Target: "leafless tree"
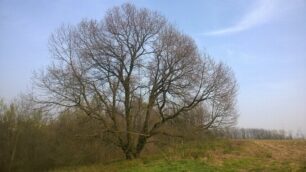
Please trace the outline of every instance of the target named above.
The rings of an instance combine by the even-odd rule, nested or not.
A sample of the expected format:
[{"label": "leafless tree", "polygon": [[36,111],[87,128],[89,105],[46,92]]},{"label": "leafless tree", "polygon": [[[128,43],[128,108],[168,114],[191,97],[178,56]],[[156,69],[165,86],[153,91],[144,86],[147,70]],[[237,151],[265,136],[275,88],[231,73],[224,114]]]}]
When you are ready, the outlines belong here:
[{"label": "leafless tree", "polygon": [[42,103],[66,108],[75,107],[81,109],[89,116],[101,121],[103,126],[105,135],[109,136],[108,140],[122,149],[127,159],[137,158],[148,140],[161,132],[161,126],[175,118],[182,115],[196,107],[203,106],[210,113],[202,125],[207,128],[225,123],[229,117],[234,116],[234,103],[236,91],[236,82],[230,69],[221,63],[216,63],[210,58],[200,54],[193,39],[179,31],[166,21],[164,17],[147,9],[138,9],[133,5],[124,3],[124,5],[110,9],[103,20],[99,22],[95,20],[85,20],[76,26],[63,26],[52,35],[50,41],[50,51],[55,59],[53,64],[48,67],[46,71],[37,77],[36,84],[43,91],[37,91],[42,95],[37,95],[37,99]]}]

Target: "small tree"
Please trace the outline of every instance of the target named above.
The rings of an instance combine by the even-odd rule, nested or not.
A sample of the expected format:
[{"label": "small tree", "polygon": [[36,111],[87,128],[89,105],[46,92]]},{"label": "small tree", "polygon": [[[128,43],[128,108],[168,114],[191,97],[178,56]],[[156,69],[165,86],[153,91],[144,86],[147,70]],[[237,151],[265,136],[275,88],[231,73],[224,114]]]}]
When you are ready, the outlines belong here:
[{"label": "small tree", "polygon": [[127,159],[138,157],[148,140],[153,136],[161,132],[161,126],[171,120],[188,112],[196,107],[203,106],[206,110],[206,117],[202,124],[206,128],[227,122],[232,122],[234,118],[234,103],[236,91],[236,82],[230,69],[221,63],[216,63],[210,58],[200,54],[194,41],[188,36],[180,32],[167,22],[164,17],[147,9],[138,9],[128,3],[108,11],[104,19],[100,22],[93,20],[85,20],[76,26],[63,26],[52,35],[50,41],[50,48],[52,55],[55,59],[54,63],[48,67],[46,71],[37,77],[37,86],[42,89],[43,94],[37,96],[40,103],[68,108],[75,107],[83,111],[89,116],[101,121],[104,129],[102,132],[116,145],[122,149]]}]

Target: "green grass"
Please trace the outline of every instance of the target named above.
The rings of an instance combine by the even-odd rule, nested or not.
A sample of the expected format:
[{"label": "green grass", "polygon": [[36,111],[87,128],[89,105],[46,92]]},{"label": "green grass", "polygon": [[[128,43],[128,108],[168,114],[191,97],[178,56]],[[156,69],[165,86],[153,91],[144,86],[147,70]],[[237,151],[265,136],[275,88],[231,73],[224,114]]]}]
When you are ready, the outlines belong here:
[{"label": "green grass", "polygon": [[55,170],[52,172],[67,172],[71,171],[82,172],[90,171],[95,172],[144,172],[196,172],[223,171],[227,172],[244,171],[301,171],[306,171],[306,141],[267,141],[251,140],[247,141],[231,140],[212,140],[214,141],[196,142],[176,145],[160,151],[160,153],[155,155],[144,156],[140,159],[128,161],[123,160],[106,164],[98,164],[76,167],[69,167]]},{"label": "green grass", "polygon": [[76,171],[80,172],[91,171],[95,172],[96,171],[112,171],[117,172],[115,171],[126,172],[166,172],[174,172],[205,171],[216,171],[216,168],[210,166],[204,162],[198,160],[182,159],[183,160],[179,160],[171,161],[171,162],[163,160],[154,161],[147,163],[142,162],[144,161],[138,160],[119,162],[117,162],[110,165],[95,165],[91,166],[75,167],[65,168],[55,171],[57,172]]}]

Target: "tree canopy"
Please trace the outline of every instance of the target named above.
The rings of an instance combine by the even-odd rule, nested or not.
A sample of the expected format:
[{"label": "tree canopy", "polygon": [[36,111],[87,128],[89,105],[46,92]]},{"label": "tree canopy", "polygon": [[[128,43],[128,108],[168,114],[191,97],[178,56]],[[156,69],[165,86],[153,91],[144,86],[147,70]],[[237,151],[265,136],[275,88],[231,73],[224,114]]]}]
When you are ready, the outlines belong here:
[{"label": "tree canopy", "polygon": [[236,120],[235,102],[237,87],[235,78],[230,68],[224,64],[215,62],[212,58],[200,53],[194,40],[187,35],[179,31],[158,13],[144,8],[137,8],[131,4],[127,3],[109,10],[101,21],[93,20],[83,20],[76,26],[66,25],[59,28],[50,38],[50,49],[54,62],[43,72],[37,76],[36,85],[41,89],[36,97],[39,102],[48,105],[64,108],[77,108],[89,116],[100,121],[103,127],[102,132],[108,136],[107,140],[122,149],[128,159],[138,157],[148,140],[157,134],[164,133],[163,126],[172,120],[180,116],[191,116],[197,113],[201,120],[196,123],[199,128],[206,128],[232,125]]}]

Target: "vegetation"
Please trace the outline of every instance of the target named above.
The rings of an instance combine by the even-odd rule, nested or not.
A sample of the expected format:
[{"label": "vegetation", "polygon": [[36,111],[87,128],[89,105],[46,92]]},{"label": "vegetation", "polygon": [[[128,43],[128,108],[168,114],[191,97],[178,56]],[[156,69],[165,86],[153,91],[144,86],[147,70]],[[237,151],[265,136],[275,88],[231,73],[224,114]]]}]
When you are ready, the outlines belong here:
[{"label": "vegetation", "polygon": [[[100,131],[101,129],[100,122],[87,116],[80,111],[68,111],[61,112],[57,117],[50,117],[48,113],[31,107],[36,107],[25,99],[21,99],[10,106],[1,101],[0,106],[0,171],[44,171],[52,169],[56,171],[152,171],[197,171],[201,170],[222,171],[252,170],[265,171],[297,171],[304,168],[303,164],[306,162],[305,155],[306,142],[302,140],[227,140],[226,135],[219,135],[220,133],[205,130],[190,134],[195,128],[190,127],[190,121],[178,119],[171,123],[172,133],[180,133],[180,135],[168,136],[170,135],[161,135],[154,137],[154,140],[145,147],[140,159],[131,161],[124,161],[124,153],[115,146],[106,142],[105,137]],[[224,137],[221,139],[217,139],[218,136]],[[184,131],[180,130],[183,125]],[[287,138],[282,135],[282,139]],[[269,139],[276,139],[272,137]]]},{"label": "vegetation", "polygon": [[[111,145],[106,144],[96,137],[96,131],[99,130],[99,123],[76,112],[63,112],[56,118],[50,118],[46,113],[39,110],[32,109],[33,105],[12,104],[8,106],[2,103],[0,110],[0,171],[42,171],[49,168],[90,163],[101,161],[110,160],[116,157],[116,150],[113,150]],[[112,157],[109,156],[111,153]]]},{"label": "vegetation", "polygon": [[10,104],[0,101],[0,171],[112,171],[241,171],[305,170],[305,142],[301,141],[251,141],[231,140],[227,138],[292,139],[283,132],[254,129],[228,129],[236,123],[237,117],[235,103],[237,88],[236,80],[230,68],[222,63],[216,62],[205,54],[200,53],[193,39],[179,31],[158,13],[147,9],[137,9],[134,5],[126,4],[109,10],[102,21],[84,20],[75,26],[63,26],[50,37],[50,48],[54,61],[47,69],[35,76],[35,94],[23,97]]},{"label": "vegetation", "polygon": [[146,157],[137,160],[129,161],[118,161],[107,164],[98,164],[86,166],[64,168],[55,170],[52,172],[87,171],[105,171],[135,172],[140,171],[156,172],[171,171],[175,172],[180,171],[192,171],[196,172],[201,171],[264,171],[306,171],[306,141],[286,140],[279,141],[271,140],[212,140],[205,140],[191,143],[181,144],[170,147],[163,152],[164,156],[158,155]]},{"label": "vegetation", "polygon": [[160,134],[171,135],[165,127],[174,120],[189,113],[194,114],[198,112],[197,127],[201,129],[233,125],[236,121],[235,101],[236,97],[236,81],[231,69],[222,63],[217,63],[206,55],[200,53],[193,39],[187,35],[179,31],[162,16],[156,12],[144,8],[138,9],[133,5],[127,3],[109,10],[104,18],[99,22],[95,20],[84,20],[76,26],[63,26],[50,37],[50,49],[54,62],[46,70],[36,77],[36,85],[39,89],[39,94],[35,94],[36,101],[46,106],[57,108],[78,110],[101,123],[103,135],[108,142],[116,146],[123,151],[127,159],[138,158],[147,143],[152,141],[153,137]]},{"label": "vegetation", "polygon": [[222,129],[214,130],[214,133],[216,136],[234,139],[276,139],[274,140],[289,139],[298,138],[303,139],[305,135],[298,133],[297,132],[295,136],[293,136],[291,132],[287,132],[283,130],[268,130],[264,129],[248,128],[225,128],[227,129]]}]

